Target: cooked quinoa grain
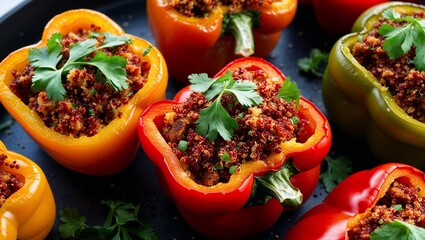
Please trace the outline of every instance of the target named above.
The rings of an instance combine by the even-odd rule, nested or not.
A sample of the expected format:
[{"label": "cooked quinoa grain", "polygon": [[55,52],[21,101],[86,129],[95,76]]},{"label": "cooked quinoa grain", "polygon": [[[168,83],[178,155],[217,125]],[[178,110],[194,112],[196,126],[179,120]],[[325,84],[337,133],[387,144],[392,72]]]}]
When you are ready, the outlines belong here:
[{"label": "cooked quinoa grain", "polygon": [[[13,80],[10,86],[11,90],[31,109],[37,112],[41,119],[44,121],[45,125],[60,133],[78,138],[82,136],[92,136],[96,134],[105,126],[114,119],[121,117],[120,107],[128,103],[137,91],[141,89],[147,81],[147,77],[150,67],[150,63],[146,60],[141,58],[131,51],[128,44],[124,44],[113,48],[108,48],[102,49],[107,55],[112,56],[116,55],[124,58],[127,62],[126,68],[128,88],[120,92],[116,91],[102,80],[100,75],[94,67],[87,65],[80,69],[73,69],[69,71],[66,77],[62,82],[66,91],[66,98],[58,102],[48,99],[45,91],[33,92],[31,88],[34,72],[34,68],[29,65],[21,72],[12,71]],[[92,29],[81,29],[76,32],[72,32],[63,37],[61,44],[63,48],[61,52],[63,62],[68,58],[70,45],[87,39],[90,33],[99,31],[100,27],[92,26]],[[97,41],[101,44],[104,39],[104,35],[97,37]],[[93,57],[94,53],[88,56],[88,60]]]},{"label": "cooked quinoa grain", "polygon": [[[398,58],[391,60],[383,49],[384,37],[378,33],[377,29],[384,23],[388,23],[394,26],[400,26],[406,23],[401,22],[396,22],[381,18],[370,32],[363,36],[361,41],[355,43],[352,49],[352,53],[359,63],[374,75],[376,79],[380,82],[384,89],[390,92],[399,106],[410,116],[418,121],[425,122],[425,98],[423,97],[425,93],[425,71],[419,72],[414,66],[412,60],[415,56],[415,46],[407,53]],[[425,13],[416,13],[411,16],[417,18],[425,18]]]},{"label": "cooked quinoa grain", "polygon": [[[2,170],[0,170],[0,208],[9,197],[23,186],[23,183],[14,175],[6,171]],[[19,166],[16,162],[8,163],[4,161],[7,159],[7,155],[3,154],[0,154],[0,166],[5,166],[11,168],[19,168]]]},{"label": "cooked quinoa grain", "polygon": [[363,240],[370,239],[370,234],[381,225],[396,220],[400,220],[420,227],[425,228],[425,198],[418,196],[419,189],[417,187],[408,185],[395,180],[384,196],[379,200],[375,206],[363,215],[357,226],[353,227],[348,232],[348,236],[350,240]]},{"label": "cooked quinoa grain", "polygon": [[[224,108],[236,121],[238,126],[233,137],[228,142],[219,137],[213,142],[196,133],[196,127],[195,123],[199,117],[200,110],[205,108],[211,104],[201,93],[194,92],[186,102],[174,107],[174,111],[166,114],[163,135],[175,154],[179,158],[183,168],[187,171],[195,182],[207,186],[212,186],[220,182],[228,182],[231,175],[230,169],[240,170],[246,161],[259,161],[264,160],[273,153],[279,153],[283,150],[280,147],[281,143],[295,138],[302,133],[304,127],[307,123],[304,118],[295,124],[291,122],[291,117],[298,117],[298,112],[294,102],[287,102],[276,95],[283,84],[270,80],[263,70],[239,68],[232,73],[235,80],[252,81],[258,85],[257,90],[264,100],[257,106],[246,109],[238,103],[232,94],[223,94],[221,102]],[[183,150],[178,148],[179,142],[183,140],[187,142],[187,148]]]}]

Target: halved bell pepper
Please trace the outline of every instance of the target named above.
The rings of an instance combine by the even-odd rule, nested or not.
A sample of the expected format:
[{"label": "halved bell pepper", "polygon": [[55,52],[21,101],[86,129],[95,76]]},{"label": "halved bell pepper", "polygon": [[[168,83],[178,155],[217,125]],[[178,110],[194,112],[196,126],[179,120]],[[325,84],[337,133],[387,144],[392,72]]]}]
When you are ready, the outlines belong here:
[{"label": "halved bell pepper", "polygon": [[352,224],[358,221],[360,215],[376,205],[379,200],[383,197],[388,190],[391,184],[396,180],[408,185],[420,188],[418,193],[419,197],[425,197],[425,174],[421,171],[411,166],[399,163],[387,163],[378,166],[370,170],[364,170],[351,175],[340,183],[334,189],[325,199],[322,203],[309,210],[295,225],[291,227],[285,237],[286,240],[307,239],[328,239],[341,240],[346,239],[347,231],[351,229]]},{"label": "halved bell pepper", "polygon": [[44,239],[50,232],[54,225],[56,214],[56,207],[54,198],[49,184],[43,172],[37,164],[20,154],[7,150],[6,146],[0,140],[0,154],[4,154],[8,157],[4,160],[8,165],[3,164],[0,168],[4,171],[12,174],[16,176],[24,185],[10,196],[9,196],[0,209],[0,239],[11,240],[20,239],[24,240],[31,239]]},{"label": "halved bell pepper", "polygon": [[425,167],[425,124],[412,118],[398,106],[390,92],[385,90],[374,76],[353,57],[351,50],[353,45],[364,32],[368,31],[377,20],[377,16],[388,8],[396,8],[407,12],[418,11],[425,11],[425,6],[409,3],[393,2],[381,4],[371,8],[359,17],[353,28],[353,33],[345,35],[335,43],[330,53],[327,67],[324,74],[322,85],[323,100],[331,118],[339,128],[351,136],[360,137],[365,137],[372,152],[378,159],[385,162],[398,161],[421,168]]},{"label": "halved bell pepper", "polygon": [[[235,54],[235,37],[228,35],[222,35],[223,17],[229,12],[228,7],[221,6],[217,7],[205,17],[188,17],[180,13],[173,7],[161,0],[147,0],[147,15],[151,31],[157,45],[164,57],[167,63],[171,77],[182,82],[188,83],[187,78],[189,74],[196,73],[206,73],[212,76],[226,64],[238,57],[243,57]],[[280,37],[282,30],[286,28],[292,21],[295,15],[297,7],[297,0],[280,0],[278,1],[273,1],[271,5],[265,6],[259,10],[259,19],[260,23],[259,27],[253,28],[252,32],[254,39],[254,52],[253,56],[262,57],[266,57],[275,47]]]},{"label": "halved bell pepper", "polygon": [[[179,92],[173,101],[165,100],[154,103],[143,112],[139,119],[139,135],[144,151],[157,168],[157,176],[165,192],[175,203],[185,220],[197,231],[209,237],[233,239],[252,236],[261,232],[271,227],[283,211],[294,209],[289,207],[282,207],[275,198],[270,199],[265,205],[246,206],[253,190],[254,178],[275,173],[287,162],[291,160],[299,172],[289,178],[292,185],[300,190],[305,201],[311,196],[318,182],[321,163],[329,151],[332,139],[330,126],[325,116],[313,104],[301,96],[299,114],[300,118],[308,120],[309,124],[306,130],[306,134],[297,140],[293,139],[282,144],[282,152],[269,156],[266,160],[250,161],[242,164],[241,171],[233,174],[227,183],[219,183],[210,187],[198,184],[190,178],[178,159],[163,137],[161,132],[164,125],[164,114],[173,111],[173,107],[185,100],[190,93],[188,86]],[[266,72],[268,77],[281,81],[285,81],[285,76],[275,67],[263,59],[251,57],[235,60],[224,67],[215,77],[221,76],[228,71],[233,71],[239,67],[260,69]]]},{"label": "halved bell pepper", "polygon": [[153,45],[145,40],[125,33],[118,25],[105,15],[99,12],[83,9],[64,12],[55,16],[45,27],[41,41],[34,45],[24,47],[10,54],[0,64],[0,99],[5,108],[33,139],[55,160],[62,165],[70,169],[81,173],[93,175],[107,175],[117,173],[129,165],[133,159],[139,147],[139,143],[137,135],[137,116],[150,104],[165,97],[165,91],[168,81],[168,76],[166,64],[161,54],[156,47],[152,47],[146,57],[150,63],[150,68],[147,82],[133,97],[128,103],[120,108],[122,116],[113,120],[98,133],[90,137],[85,136],[78,138],[61,134],[52,129],[47,127],[37,113],[31,110],[10,90],[9,86],[12,80],[12,70],[21,71],[27,65],[28,49],[44,46],[51,35],[58,32],[64,35],[82,28],[89,28],[93,24],[100,27],[102,32],[107,32],[117,35],[125,35],[132,39],[131,49],[141,57],[145,49],[149,48]]}]

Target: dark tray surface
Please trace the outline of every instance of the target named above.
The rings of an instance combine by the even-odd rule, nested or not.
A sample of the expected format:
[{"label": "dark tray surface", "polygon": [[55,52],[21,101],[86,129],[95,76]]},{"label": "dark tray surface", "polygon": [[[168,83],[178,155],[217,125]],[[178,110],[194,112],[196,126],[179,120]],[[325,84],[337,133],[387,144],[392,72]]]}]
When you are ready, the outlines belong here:
[{"label": "dark tray surface", "polygon": [[[141,205],[140,217],[143,222],[152,224],[161,239],[203,239],[181,217],[172,201],[166,199],[158,184],[154,171],[154,166],[147,158],[141,148],[133,162],[127,169],[116,175],[104,177],[96,177],[79,174],[66,169],[51,159],[42,149],[38,147],[16,122],[10,129],[0,133],[0,138],[10,150],[18,152],[32,159],[43,169],[51,185],[55,198],[58,212],[66,207],[76,207],[86,216],[89,224],[102,224],[106,213],[104,207],[100,205],[100,201],[110,199],[130,202]],[[45,24],[55,15],[69,9],[84,8],[90,8],[104,13],[113,19],[127,32],[141,37],[154,43],[146,18],[145,0],[107,1],[94,0],[90,1],[77,0],[69,1],[38,0],[36,1],[26,1],[7,15],[0,19],[0,30],[2,37],[0,47],[0,59],[4,59],[9,53],[21,47],[37,42],[40,38]],[[316,24],[312,8],[307,6],[299,6],[294,20],[290,26],[284,30],[281,38],[276,48],[267,59],[283,71],[285,75],[296,81],[301,90],[301,94],[312,101],[327,115],[321,96],[321,79],[300,73],[296,63],[298,59],[309,55],[312,48],[318,48],[328,52],[339,36],[330,35],[320,30]],[[376,163],[363,141],[349,138],[339,132],[336,128],[332,127],[333,133],[333,144],[330,154],[337,156],[346,156],[353,160],[355,171],[371,167]],[[270,229],[254,239],[281,239],[292,224],[305,212],[322,201],[326,195],[323,186],[319,183],[313,196],[301,207],[295,211],[282,214],[279,221]],[[167,98],[172,98],[177,91],[183,86],[170,79],[167,91]],[[58,216],[55,225],[48,239],[59,239],[57,229],[59,225]],[[0,122],[6,121],[11,116],[0,106]]]}]

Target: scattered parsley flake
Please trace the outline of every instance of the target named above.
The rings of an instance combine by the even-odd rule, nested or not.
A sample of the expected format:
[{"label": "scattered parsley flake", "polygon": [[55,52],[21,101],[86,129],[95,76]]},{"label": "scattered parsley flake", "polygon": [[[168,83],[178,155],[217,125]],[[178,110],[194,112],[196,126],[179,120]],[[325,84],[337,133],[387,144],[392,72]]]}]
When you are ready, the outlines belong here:
[{"label": "scattered parsley flake", "polygon": [[144,56],[148,55],[151,50],[153,47],[153,45],[148,45],[150,46],[143,51],[143,56]]},{"label": "scattered parsley flake", "polygon": [[180,140],[178,144],[178,149],[183,152],[186,151],[186,150],[188,146],[188,142],[184,140]]},{"label": "scattered parsley flake", "polygon": [[229,173],[232,174],[236,173],[237,169],[237,166],[235,165],[231,166],[229,169]]},{"label": "scattered parsley flake", "polygon": [[329,53],[322,51],[321,50],[317,48],[313,48],[310,53],[309,57],[306,57],[298,59],[297,64],[297,65],[302,72],[311,73],[317,77],[321,77],[323,76],[323,72],[321,68],[321,66],[325,66],[328,60],[329,54]]}]

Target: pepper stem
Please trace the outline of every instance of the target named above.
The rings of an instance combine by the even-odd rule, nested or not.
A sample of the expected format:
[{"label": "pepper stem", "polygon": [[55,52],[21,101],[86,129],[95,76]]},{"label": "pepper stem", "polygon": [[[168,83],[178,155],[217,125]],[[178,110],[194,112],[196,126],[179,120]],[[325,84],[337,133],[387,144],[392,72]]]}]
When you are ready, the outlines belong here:
[{"label": "pepper stem", "polygon": [[228,14],[229,19],[228,26],[228,31],[235,37],[236,43],[235,50],[235,54],[244,56],[245,57],[252,55],[254,52],[254,40],[252,32],[253,22],[251,16],[242,12],[240,13],[232,14]]},{"label": "pepper stem", "polygon": [[286,161],[284,165],[277,171],[269,173],[263,176],[256,176],[255,178],[251,196],[246,205],[246,207],[255,205],[259,205],[266,204],[269,199],[274,198],[279,201],[282,206],[288,208],[293,208],[299,206],[303,200],[303,196],[300,190],[296,188],[291,184],[290,179],[293,175],[299,172],[295,167],[291,161]]}]

